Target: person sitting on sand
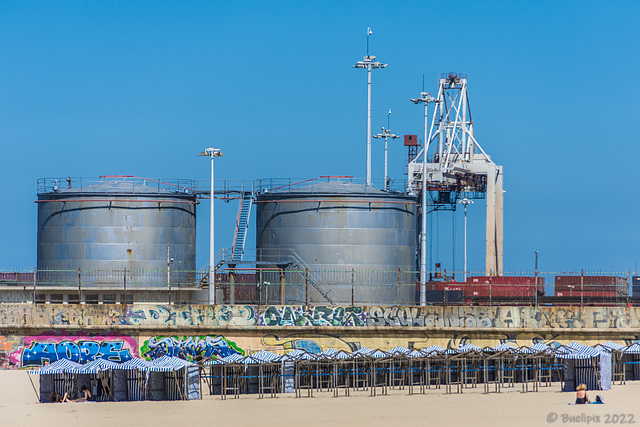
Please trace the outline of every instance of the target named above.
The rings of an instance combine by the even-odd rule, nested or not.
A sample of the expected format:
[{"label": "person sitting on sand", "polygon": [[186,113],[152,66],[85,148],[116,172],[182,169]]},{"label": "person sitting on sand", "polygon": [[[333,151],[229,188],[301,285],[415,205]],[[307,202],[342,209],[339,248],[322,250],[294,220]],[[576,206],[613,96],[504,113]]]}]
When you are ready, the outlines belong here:
[{"label": "person sitting on sand", "polygon": [[582,383],[578,385],[577,390],[576,400],[576,404],[583,404],[590,403],[590,401],[587,394],[587,389],[586,384]]},{"label": "person sitting on sand", "polygon": [[81,394],[82,396],[76,399],[70,399],[68,393],[65,393],[62,402],[85,402],[90,400],[92,396],[87,387],[83,385],[81,388]]},{"label": "person sitting on sand", "polygon": [[62,402],[64,397],[55,391],[53,391],[50,396],[50,402]]}]

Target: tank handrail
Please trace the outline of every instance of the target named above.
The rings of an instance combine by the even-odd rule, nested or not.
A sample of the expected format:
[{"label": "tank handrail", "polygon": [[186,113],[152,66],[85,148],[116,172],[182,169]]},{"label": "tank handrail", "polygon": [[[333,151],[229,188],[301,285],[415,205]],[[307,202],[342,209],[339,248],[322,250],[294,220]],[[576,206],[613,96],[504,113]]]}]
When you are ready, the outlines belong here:
[{"label": "tank handrail", "polygon": [[92,202],[131,202],[156,203],[174,203],[193,204],[197,204],[197,201],[168,200],[164,199],[146,199],[142,200],[138,199],[117,199],[119,198],[95,199],[86,200],[84,199],[75,198],[71,199],[55,199],[37,200],[33,203],[48,203],[53,201],[58,202],[82,202],[84,203],[89,201]]},{"label": "tank handrail", "polygon": [[[325,202],[344,203],[346,199],[338,199],[334,200],[330,199],[300,199],[290,200],[275,199],[271,200],[257,200],[253,203],[271,203],[275,202],[280,203],[298,203],[307,202],[320,203]],[[382,199],[378,200],[354,200],[350,198],[354,196],[348,196],[350,197],[348,201],[350,203],[373,203],[396,204],[415,204],[418,202],[409,200],[403,201],[391,201]]]}]

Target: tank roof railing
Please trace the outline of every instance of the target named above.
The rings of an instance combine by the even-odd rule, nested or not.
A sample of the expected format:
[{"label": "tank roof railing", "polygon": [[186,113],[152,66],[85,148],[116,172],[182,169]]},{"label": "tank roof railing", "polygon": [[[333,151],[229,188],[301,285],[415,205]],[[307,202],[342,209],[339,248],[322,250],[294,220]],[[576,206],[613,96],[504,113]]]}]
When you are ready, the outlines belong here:
[{"label": "tank roof railing", "polygon": [[[176,179],[156,179],[139,177],[132,175],[103,175],[99,177],[61,177],[41,178],[37,179],[37,194],[46,194],[64,192],[80,193],[85,192],[108,192],[108,188],[98,187],[110,182],[126,183],[124,187],[117,188],[120,192],[125,188],[127,192],[136,193],[148,193],[152,190],[165,193],[169,192],[176,193],[193,194],[197,196],[210,196],[210,180]],[[313,178],[265,178],[253,180],[230,180],[216,179],[214,185],[215,197],[227,201],[257,194],[273,192],[284,193],[304,188],[313,194],[314,184],[337,183],[347,183],[360,185],[364,194],[369,190],[377,193],[386,187],[383,180],[373,181],[371,186],[365,186],[365,178],[355,178],[351,176],[321,176]],[[389,180],[387,191],[391,193],[407,194],[406,180]]]},{"label": "tank roof railing", "polygon": [[103,186],[112,183],[119,183],[118,192],[126,191],[132,193],[148,193],[154,190],[159,193],[165,193],[169,192],[173,193],[192,194],[196,193],[195,185],[196,181],[189,179],[155,179],[139,177],[131,175],[104,175],[97,177],[63,177],[41,178],[37,179],[37,194],[45,194],[63,192],[86,193],[97,192],[105,193],[110,191],[108,188]]},{"label": "tank roof railing", "polygon": [[[266,193],[270,192],[287,193],[304,187],[309,193],[313,193],[314,184],[335,183],[344,183],[355,184],[361,186],[364,193],[369,189],[378,193],[380,190],[385,188],[384,180],[373,180],[371,186],[367,186],[365,178],[355,178],[352,176],[321,176],[308,179],[284,178],[266,178],[256,180],[256,187],[257,193]],[[390,180],[386,187],[388,192],[405,194],[407,189],[405,180]]]}]

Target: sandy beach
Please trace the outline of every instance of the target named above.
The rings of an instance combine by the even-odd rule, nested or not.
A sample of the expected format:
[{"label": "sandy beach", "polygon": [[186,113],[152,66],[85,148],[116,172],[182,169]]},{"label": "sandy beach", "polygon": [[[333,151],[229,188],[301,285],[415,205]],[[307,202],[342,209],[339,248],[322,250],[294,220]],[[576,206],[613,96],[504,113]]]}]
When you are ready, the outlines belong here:
[{"label": "sandy beach", "polygon": [[[629,382],[625,385],[615,385],[611,390],[597,393],[604,397],[606,405],[569,405],[575,398],[575,394],[559,392],[559,383],[538,392],[522,393],[520,385],[497,394],[482,394],[482,388],[465,390],[463,394],[446,395],[443,390],[432,390],[425,394],[408,395],[407,390],[391,390],[388,396],[369,397],[368,392],[355,392],[349,397],[332,398],[329,393],[321,393],[312,398],[296,398],[292,395],[281,395],[277,398],[259,399],[255,396],[244,396],[239,399],[222,400],[218,397],[205,395],[202,400],[185,402],[131,402],[44,404],[38,402],[26,371],[0,371],[0,418],[4,425],[87,425],[95,426],[132,425],[219,425],[237,423],[260,426],[291,425],[311,426],[344,425],[356,426],[389,425],[406,426],[441,425],[509,425],[528,426],[582,424],[634,424],[640,422],[640,410],[637,403],[640,396],[640,382]],[[38,376],[32,376],[36,388]],[[590,392],[590,397],[595,398],[596,392]]]}]

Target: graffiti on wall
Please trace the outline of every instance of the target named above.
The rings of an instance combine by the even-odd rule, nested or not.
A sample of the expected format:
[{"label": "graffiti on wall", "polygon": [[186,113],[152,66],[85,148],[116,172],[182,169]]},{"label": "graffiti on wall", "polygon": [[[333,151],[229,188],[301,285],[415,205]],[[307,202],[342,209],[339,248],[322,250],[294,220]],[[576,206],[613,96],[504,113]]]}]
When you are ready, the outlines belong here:
[{"label": "graffiti on wall", "polygon": [[123,362],[129,360],[136,354],[137,342],[134,338],[116,333],[109,333],[102,335],[91,335],[83,331],[68,333],[64,331],[53,331],[24,338],[24,347],[10,354],[10,363],[19,367],[40,366],[62,359],[67,359],[80,364],[86,363],[98,358],[109,360],[115,362]]},{"label": "graffiti on wall", "polygon": [[333,349],[339,351],[352,352],[360,348],[360,343],[347,341],[343,340],[338,337],[324,334],[312,335],[301,333],[281,337],[274,335],[268,335],[264,336],[262,341],[264,345],[268,346],[270,350],[286,350],[301,349],[313,354],[318,354],[327,349]]},{"label": "graffiti on wall", "polygon": [[198,358],[222,358],[234,354],[239,354],[244,355],[245,351],[239,347],[233,342],[221,336],[189,336],[179,337],[162,336],[158,337],[152,337],[144,342],[140,349],[142,356],[150,360],[156,359],[164,355],[179,357],[183,359],[192,361]]},{"label": "graffiti on wall", "polygon": [[24,304],[4,304],[0,313],[0,327],[18,327],[23,326],[40,328],[59,327],[80,328],[100,326],[109,329],[122,325],[153,327],[173,326],[178,327],[199,326],[203,327],[252,326],[286,327],[290,326],[331,327],[426,327],[505,328],[620,329],[640,329],[640,307],[505,307],[461,306],[398,307],[390,306],[290,306],[218,305],[173,305],[148,303],[124,306],[120,305]]},{"label": "graffiti on wall", "polygon": [[324,306],[307,307],[299,306],[268,306],[260,316],[260,326],[365,326],[366,322],[366,318],[363,307],[339,306],[330,307]]},{"label": "graffiti on wall", "polygon": [[129,307],[119,323],[125,325],[147,325],[151,324],[158,325],[185,326],[253,326],[257,324],[256,308],[249,305],[194,305],[174,306],[151,304],[138,304]]},{"label": "graffiti on wall", "polygon": [[489,313],[482,310],[478,310],[468,311],[464,309],[452,310],[443,312],[440,308],[434,307],[403,307],[381,306],[370,306],[367,311],[366,322],[367,326],[425,327],[492,327],[494,323]]}]

